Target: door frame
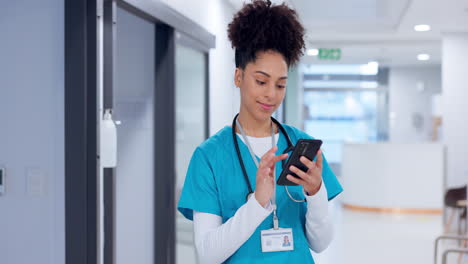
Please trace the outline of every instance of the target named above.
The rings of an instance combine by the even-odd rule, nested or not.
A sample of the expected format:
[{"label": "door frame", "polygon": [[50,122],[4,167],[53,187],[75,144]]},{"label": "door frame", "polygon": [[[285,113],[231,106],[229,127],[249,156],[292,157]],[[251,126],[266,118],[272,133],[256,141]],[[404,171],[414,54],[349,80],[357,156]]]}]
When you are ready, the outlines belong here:
[{"label": "door frame", "polygon": [[96,0],[65,0],[64,4],[65,54],[64,64],[65,124],[65,241],[65,264],[97,264],[97,177],[98,173],[97,130],[97,72],[96,55],[97,17]]},{"label": "door frame", "polygon": [[[101,116],[100,99],[105,109],[113,107],[112,87],[114,78],[113,69],[115,30],[113,20],[117,6],[154,23],[156,32],[155,57],[156,57],[154,117],[155,127],[164,124],[164,129],[155,129],[155,155],[154,208],[155,212],[154,263],[175,263],[175,90],[175,31],[182,32],[193,40],[196,46],[202,47],[206,50],[207,70],[208,68],[208,50],[215,47],[215,36],[197,24],[160,1],[120,0],[64,0],[65,14],[65,165],[65,212],[66,264],[85,264],[114,263],[114,183],[115,169],[106,169],[100,172],[99,155],[99,127]],[[98,21],[104,17],[104,26],[101,33]],[[99,200],[102,191],[105,207],[100,207]],[[105,225],[103,230],[99,229],[102,214]],[[104,49],[101,55],[99,47],[104,43],[109,49]],[[208,135],[209,126],[207,117],[206,134]],[[206,96],[208,100],[208,70]],[[208,103],[205,109],[208,118]],[[103,63],[102,72],[99,63]],[[104,233],[104,237],[100,238],[100,233]],[[155,89],[162,86],[166,89]],[[103,182],[98,181],[102,176]]]}]

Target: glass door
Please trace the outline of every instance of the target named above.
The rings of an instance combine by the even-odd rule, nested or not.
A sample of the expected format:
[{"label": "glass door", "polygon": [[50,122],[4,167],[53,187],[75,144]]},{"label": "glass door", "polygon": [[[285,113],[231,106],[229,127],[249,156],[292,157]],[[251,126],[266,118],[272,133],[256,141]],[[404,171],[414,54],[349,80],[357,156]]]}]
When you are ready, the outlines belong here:
[{"label": "glass door", "polygon": [[155,24],[131,13],[118,6],[116,14],[117,20],[115,50],[115,81],[113,93],[114,107],[113,111],[118,129],[117,160],[118,165],[115,170],[115,236],[115,264],[135,263],[149,264],[154,262],[154,179],[155,175],[154,164],[154,128],[155,50]]},{"label": "glass door", "polygon": [[[208,52],[193,44],[190,38],[180,33],[176,33],[177,39],[175,54],[176,62],[175,66],[176,86],[176,179],[175,201],[177,205],[184,182],[189,162],[192,155],[196,147],[202,143],[208,136]],[[176,263],[185,264],[196,263],[196,257],[193,239],[193,227],[192,222],[186,219],[176,210]]]}]

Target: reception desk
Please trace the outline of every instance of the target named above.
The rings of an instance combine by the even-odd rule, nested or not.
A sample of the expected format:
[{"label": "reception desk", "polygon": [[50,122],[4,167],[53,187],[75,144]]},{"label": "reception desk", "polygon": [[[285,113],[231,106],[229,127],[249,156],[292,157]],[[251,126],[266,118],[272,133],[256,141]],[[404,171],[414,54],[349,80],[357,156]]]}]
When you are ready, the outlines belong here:
[{"label": "reception desk", "polygon": [[343,149],[342,170],[342,182],[345,190],[342,199],[345,208],[368,211],[400,212],[417,213],[441,213],[443,205],[444,171],[445,152],[442,144],[432,143],[409,144],[395,143],[375,143],[373,144],[345,144]]}]

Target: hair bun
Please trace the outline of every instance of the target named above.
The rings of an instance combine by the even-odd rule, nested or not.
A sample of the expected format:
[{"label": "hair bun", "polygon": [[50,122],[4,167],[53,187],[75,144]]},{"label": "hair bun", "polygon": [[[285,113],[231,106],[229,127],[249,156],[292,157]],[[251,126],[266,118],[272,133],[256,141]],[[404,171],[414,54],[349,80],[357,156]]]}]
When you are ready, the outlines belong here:
[{"label": "hair bun", "polygon": [[271,1],[255,0],[248,4],[244,4],[243,8],[235,14],[232,21],[228,26],[228,36],[232,46],[236,51],[236,67],[244,68],[247,63],[255,59],[255,54],[259,51],[274,50],[282,54],[289,65],[297,63],[303,54],[305,48],[304,37],[304,29],[298,19],[296,11],[290,8],[286,4],[276,5],[272,5]]}]

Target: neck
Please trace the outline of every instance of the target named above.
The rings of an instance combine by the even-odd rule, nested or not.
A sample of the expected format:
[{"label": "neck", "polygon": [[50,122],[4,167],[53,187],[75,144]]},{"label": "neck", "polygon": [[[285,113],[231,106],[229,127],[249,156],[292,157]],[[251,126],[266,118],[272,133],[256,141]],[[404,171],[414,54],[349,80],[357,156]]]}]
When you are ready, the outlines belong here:
[{"label": "neck", "polygon": [[[247,136],[258,137],[264,137],[271,136],[271,127],[272,123],[271,118],[265,119],[266,120],[261,120],[255,119],[249,112],[242,108],[241,109],[239,113],[238,120]],[[237,127],[237,131],[235,131],[240,133],[240,131]]]}]

